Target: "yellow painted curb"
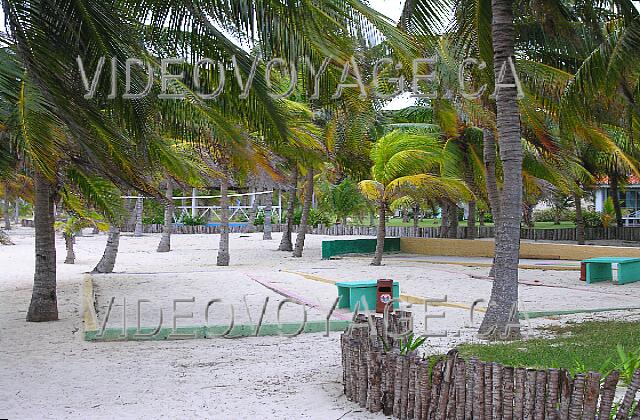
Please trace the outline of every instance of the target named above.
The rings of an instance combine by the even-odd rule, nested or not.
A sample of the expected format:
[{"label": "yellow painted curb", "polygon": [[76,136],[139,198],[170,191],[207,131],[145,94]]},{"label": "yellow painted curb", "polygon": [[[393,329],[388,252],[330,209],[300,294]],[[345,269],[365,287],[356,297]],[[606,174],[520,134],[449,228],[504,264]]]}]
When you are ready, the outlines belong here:
[{"label": "yellow painted curb", "polygon": [[[484,267],[488,268],[492,266],[492,263],[478,262],[451,261],[431,260],[425,260],[389,258],[383,261],[389,262],[391,261],[396,262],[419,263],[450,265],[469,267]],[[561,271],[580,271],[580,266],[550,265],[518,264],[518,269],[527,269]],[[363,258],[355,257],[352,259],[365,259]]]},{"label": "yellow painted curb", "polygon": [[84,332],[91,331],[97,331],[97,317],[95,311],[94,303],[95,297],[93,287],[93,282],[90,274],[85,275],[83,280],[82,295],[83,324]]},{"label": "yellow painted curb", "polygon": [[[312,274],[285,270],[281,271],[300,276],[307,279],[334,285],[337,281],[325,278]],[[471,306],[457,303],[443,302],[436,302],[430,301],[427,303],[431,306],[440,307],[446,307],[460,309],[471,310]],[[400,300],[412,304],[418,304],[423,305],[427,300],[423,297],[401,293],[400,296]],[[487,312],[484,308],[477,307],[473,310],[480,312]]]}]

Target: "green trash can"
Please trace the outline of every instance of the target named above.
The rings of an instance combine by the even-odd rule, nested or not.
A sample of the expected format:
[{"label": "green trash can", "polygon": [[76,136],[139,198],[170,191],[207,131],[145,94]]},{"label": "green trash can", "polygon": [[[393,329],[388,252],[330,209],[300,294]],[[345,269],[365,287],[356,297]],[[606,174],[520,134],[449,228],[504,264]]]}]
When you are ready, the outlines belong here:
[{"label": "green trash can", "polygon": [[[337,286],[339,299],[337,307],[340,308],[348,308],[352,311],[354,311],[357,303],[364,297],[369,311],[375,311],[376,307],[377,293],[377,280],[364,280],[366,281],[346,282],[337,282],[336,285]],[[394,299],[399,299],[399,282],[394,281],[392,294]],[[399,309],[399,302],[393,302],[393,309]],[[362,303],[360,305],[360,311],[364,310]]]}]

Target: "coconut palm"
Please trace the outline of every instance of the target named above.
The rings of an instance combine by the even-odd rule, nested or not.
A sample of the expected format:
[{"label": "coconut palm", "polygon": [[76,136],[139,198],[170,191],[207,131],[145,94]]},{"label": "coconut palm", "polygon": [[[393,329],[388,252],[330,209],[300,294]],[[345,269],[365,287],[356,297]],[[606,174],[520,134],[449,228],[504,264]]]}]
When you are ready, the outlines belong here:
[{"label": "coconut palm", "polygon": [[314,167],[311,165],[306,168],[306,173],[304,178],[303,203],[301,216],[296,237],[295,245],[292,256],[298,258],[302,257],[303,250],[308,227],[309,217],[312,201],[314,189]]},{"label": "coconut palm", "polygon": [[334,185],[328,178],[318,182],[318,187],[319,209],[326,213],[333,214],[338,222],[342,223],[345,227],[348,223],[348,216],[362,215],[366,210],[365,200],[358,188],[357,183],[350,178],[346,178]]},{"label": "coconut palm", "polygon": [[283,251],[293,251],[293,244],[291,239],[293,226],[293,222],[295,210],[297,192],[298,176],[298,164],[293,161],[290,178],[291,178],[290,182],[285,219],[285,224],[278,250]]},{"label": "coconut palm", "polygon": [[169,252],[171,249],[171,235],[173,227],[173,215],[174,211],[173,198],[173,180],[167,176],[165,189],[166,189],[165,199],[167,200],[164,211],[163,228],[160,242],[157,248],[157,252]]},{"label": "coconut palm", "polygon": [[86,227],[95,227],[99,230],[105,230],[108,228],[107,224],[101,221],[99,213],[93,212],[88,213],[84,212],[81,214],[71,214],[65,221],[55,222],[56,229],[61,230],[64,240],[67,253],[63,264],[74,264],[76,255],[75,254],[74,248],[76,236]]},{"label": "coconut palm", "polygon": [[374,163],[371,171],[372,179],[362,181],[358,184],[360,189],[366,198],[375,204],[378,210],[378,227],[376,249],[371,265],[380,265],[384,248],[387,209],[392,202],[405,195],[407,191],[418,190],[435,198],[448,198],[456,202],[463,197],[470,195],[465,185],[460,180],[449,178],[444,178],[437,175],[442,157],[442,148],[437,135],[431,132],[412,128],[406,129],[397,129],[381,137],[374,145],[371,151],[371,159]]}]

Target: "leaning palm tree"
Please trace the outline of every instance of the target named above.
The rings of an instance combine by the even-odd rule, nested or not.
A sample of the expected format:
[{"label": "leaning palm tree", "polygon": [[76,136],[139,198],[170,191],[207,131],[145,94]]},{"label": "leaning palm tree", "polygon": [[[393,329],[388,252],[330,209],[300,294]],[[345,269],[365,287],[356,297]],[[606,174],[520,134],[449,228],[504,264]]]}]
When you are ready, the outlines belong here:
[{"label": "leaning palm tree", "polygon": [[298,178],[298,163],[293,161],[290,178],[291,178],[290,182],[285,219],[285,223],[281,239],[278,250],[283,251],[293,251],[292,235],[293,223],[296,202]]},{"label": "leaning palm tree", "polygon": [[295,245],[292,256],[298,258],[302,257],[303,250],[307,231],[308,229],[310,209],[311,209],[314,187],[314,170],[313,166],[309,166],[306,170],[302,212],[297,232]]},{"label": "leaning palm tree", "polygon": [[463,196],[470,195],[464,183],[456,179],[439,177],[437,173],[442,157],[442,147],[438,139],[438,135],[431,132],[412,128],[407,129],[397,129],[381,137],[374,145],[371,151],[371,159],[374,164],[371,171],[372,179],[361,181],[359,187],[365,197],[375,204],[378,210],[378,227],[376,249],[371,265],[380,266],[384,249],[387,210],[392,202],[405,195],[412,190],[419,190],[425,193],[429,191],[432,196],[452,199],[456,201]]}]

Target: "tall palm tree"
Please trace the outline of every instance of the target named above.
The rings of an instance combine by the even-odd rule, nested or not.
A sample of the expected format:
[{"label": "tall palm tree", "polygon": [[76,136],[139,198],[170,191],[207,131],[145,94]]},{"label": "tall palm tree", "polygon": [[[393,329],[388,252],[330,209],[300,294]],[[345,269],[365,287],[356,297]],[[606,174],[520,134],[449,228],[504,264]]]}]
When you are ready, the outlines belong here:
[{"label": "tall palm tree", "polygon": [[229,242],[229,209],[228,188],[229,182],[226,174],[220,180],[220,238],[217,257],[217,266],[228,266],[230,261]]},{"label": "tall palm tree", "polygon": [[291,173],[290,189],[288,196],[285,218],[285,224],[278,250],[283,251],[293,251],[293,244],[291,238],[292,236],[293,222],[295,211],[298,177],[298,167],[295,161],[292,166]]},{"label": "tall palm tree", "polygon": [[309,222],[309,215],[312,203],[314,187],[314,168],[310,165],[306,170],[304,189],[304,197],[301,217],[297,232],[295,245],[292,256],[298,258],[302,257],[303,250]]},{"label": "tall palm tree", "polygon": [[164,212],[164,220],[162,234],[160,242],[158,245],[157,252],[169,252],[171,249],[171,237],[173,226],[173,215],[174,211],[173,194],[173,180],[169,177],[166,178],[166,192],[165,197],[166,201]]},{"label": "tall palm tree", "polygon": [[374,163],[371,171],[372,179],[361,181],[359,187],[365,197],[376,205],[378,212],[378,228],[375,254],[371,264],[376,266],[381,264],[382,256],[384,249],[387,210],[392,202],[401,197],[407,195],[407,191],[417,190],[434,198],[448,198],[456,201],[461,197],[469,195],[468,190],[462,182],[456,179],[440,177],[437,173],[442,157],[442,147],[438,140],[438,135],[431,132],[413,128],[397,129],[381,137],[374,145],[371,151],[371,159]]},{"label": "tall palm tree", "polygon": [[515,76],[510,69],[510,62],[514,61],[515,28],[513,16],[513,0],[492,0],[492,22],[493,68],[497,87],[499,83],[511,86],[503,86],[496,96],[496,124],[504,181],[499,200],[500,214],[496,224],[494,276],[491,295],[487,310],[480,328],[480,334],[490,337],[500,336],[513,337],[519,336],[519,324],[517,312],[518,292],[518,271],[520,240],[520,229],[522,206],[522,170],[523,154],[520,133],[520,117],[517,99],[518,94]]}]

